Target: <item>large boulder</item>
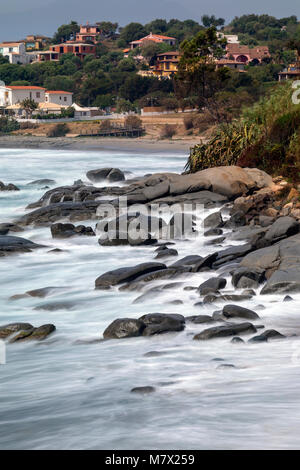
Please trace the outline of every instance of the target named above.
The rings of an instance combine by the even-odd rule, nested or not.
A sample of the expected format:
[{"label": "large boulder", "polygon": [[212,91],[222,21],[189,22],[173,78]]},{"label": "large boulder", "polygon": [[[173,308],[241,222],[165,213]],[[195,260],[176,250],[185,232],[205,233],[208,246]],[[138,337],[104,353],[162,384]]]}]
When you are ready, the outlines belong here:
[{"label": "large boulder", "polygon": [[119,284],[133,281],[144,274],[151,273],[160,270],[166,269],[166,265],[162,263],[150,262],[136,265],[136,266],[120,268],[112,271],[107,272],[102,275],[96,279],[95,284],[95,289],[106,289]]},{"label": "large boulder", "polygon": [[19,191],[19,188],[13,184],[11,183],[10,183],[6,185],[1,181],[0,182],[0,191]]},{"label": "large boulder", "polygon": [[221,277],[213,277],[204,282],[199,286],[198,290],[201,296],[202,295],[206,295],[210,293],[220,291],[218,290],[223,289],[226,287],[226,283],[227,283],[226,279]]},{"label": "large boulder", "polygon": [[272,178],[264,172],[256,169],[242,168],[235,166],[228,166],[224,167],[218,167],[206,169],[193,174],[183,175],[173,181],[170,185],[170,194],[174,195],[203,190],[210,190],[214,192],[225,196],[232,199],[252,191],[262,189],[260,188],[272,187],[273,183]]},{"label": "large boulder", "polygon": [[236,305],[229,305],[231,304],[224,306],[223,309],[222,313],[223,315],[226,319],[239,318],[247,319],[251,320],[255,319],[259,319],[259,316],[253,311],[249,309]]},{"label": "large boulder", "polygon": [[86,173],[87,178],[91,181],[95,183],[104,181],[106,180],[110,182],[114,182],[123,181],[125,180],[125,176],[123,172],[119,169],[117,168],[103,168],[101,169],[91,170]]}]

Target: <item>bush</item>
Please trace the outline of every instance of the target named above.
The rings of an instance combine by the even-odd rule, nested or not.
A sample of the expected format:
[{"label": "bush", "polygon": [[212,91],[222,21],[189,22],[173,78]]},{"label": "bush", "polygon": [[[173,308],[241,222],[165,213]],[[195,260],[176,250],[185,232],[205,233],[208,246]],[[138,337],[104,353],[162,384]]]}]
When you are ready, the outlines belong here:
[{"label": "bush", "polygon": [[162,129],[160,135],[161,138],[172,138],[175,134],[176,136],[177,130],[177,126],[175,125],[169,124],[165,124]]},{"label": "bush", "polygon": [[194,128],[194,124],[193,117],[191,116],[185,116],[183,122],[184,122],[184,126],[186,130],[189,130]]},{"label": "bush", "polygon": [[49,129],[46,135],[48,136],[46,137],[62,137],[66,135],[70,130],[66,123],[59,123],[55,125],[50,129]]},{"label": "bush", "polygon": [[20,129],[20,126],[18,122],[14,119],[10,117],[3,116],[1,117],[0,118],[0,134],[3,133],[9,133],[14,131]]},{"label": "bush", "polygon": [[103,120],[100,124],[100,130],[103,131],[107,131],[111,130],[113,126],[112,127],[112,123],[111,120]]},{"label": "bush", "polygon": [[127,116],[125,119],[124,124],[126,128],[135,129],[141,129],[142,127],[142,120],[137,116],[131,115],[133,116]]}]

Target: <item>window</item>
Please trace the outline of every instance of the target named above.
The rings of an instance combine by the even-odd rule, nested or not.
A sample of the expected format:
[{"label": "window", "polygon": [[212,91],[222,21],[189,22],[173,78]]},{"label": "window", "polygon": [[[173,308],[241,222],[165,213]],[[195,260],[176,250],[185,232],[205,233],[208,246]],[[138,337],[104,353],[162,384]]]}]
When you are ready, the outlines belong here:
[{"label": "window", "polygon": [[67,101],[67,97],[64,97],[64,101],[66,102]]},{"label": "window", "polygon": [[60,95],[59,99],[61,100],[62,98]]},{"label": "window", "polygon": [[40,98],[40,92],[36,92],[36,97],[39,98]]}]

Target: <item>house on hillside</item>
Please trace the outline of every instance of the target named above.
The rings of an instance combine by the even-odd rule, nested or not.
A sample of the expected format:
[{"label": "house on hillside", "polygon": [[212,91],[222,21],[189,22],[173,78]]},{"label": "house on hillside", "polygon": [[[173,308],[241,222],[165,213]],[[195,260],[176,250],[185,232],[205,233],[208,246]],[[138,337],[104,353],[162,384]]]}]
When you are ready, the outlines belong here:
[{"label": "house on hillside", "polygon": [[229,44],[239,44],[240,41],[239,40],[238,35],[235,35],[225,34],[221,32],[217,32],[217,35],[218,39],[226,39],[228,45]]},{"label": "house on hillside", "polygon": [[241,62],[247,65],[247,64],[251,63],[253,64],[257,64],[261,63],[264,59],[270,59],[271,57],[268,46],[260,46],[252,48],[248,46],[237,44],[227,44],[226,49],[226,58],[232,60],[236,62]]},{"label": "house on hillside", "polygon": [[37,59],[39,62],[46,61],[58,61],[61,55],[69,53],[73,54],[78,57],[82,60],[88,55],[96,55],[96,45],[92,44],[83,43],[70,41],[65,43],[50,46],[49,51],[43,51],[37,52]]},{"label": "house on hillside", "polygon": [[281,72],[279,74],[279,81],[282,81],[291,79],[296,80],[300,80],[300,61],[295,64],[291,64],[287,67]]},{"label": "house on hillside", "polygon": [[101,33],[100,27],[96,24],[90,24],[87,21],[86,25],[80,25],[80,30],[76,35],[76,41],[79,42],[84,43],[88,41],[95,43],[99,42],[98,41],[98,38]]},{"label": "house on hillside", "polygon": [[34,86],[7,86],[3,85],[5,86],[0,86],[0,106],[5,107],[15,105],[21,102],[26,99],[31,99],[37,103],[45,102],[45,88]]},{"label": "house on hillside", "polygon": [[26,47],[25,42],[2,42],[0,45],[0,54],[7,58],[11,64],[28,64],[34,60],[34,56],[26,52]]},{"label": "house on hillside", "polygon": [[45,102],[68,107],[72,106],[73,102],[73,93],[64,91],[48,90],[45,93]]},{"label": "house on hillside", "polygon": [[140,47],[146,42],[152,41],[156,43],[162,43],[167,44],[171,46],[175,46],[176,44],[176,38],[156,34],[150,33],[150,34],[138,40],[130,42],[130,46],[131,50],[135,49],[136,47]]},{"label": "house on hillside", "polygon": [[39,35],[27,35],[26,39],[24,40],[26,48],[27,51],[40,50],[44,48],[51,39],[45,36]]},{"label": "house on hillside", "polygon": [[153,69],[154,76],[171,78],[178,71],[178,67],[180,58],[180,54],[179,51],[174,51],[172,52],[168,52],[162,53],[157,55],[157,60],[156,64]]},{"label": "house on hillside", "polygon": [[220,59],[215,61],[217,70],[221,68],[227,67],[233,70],[239,71],[241,72],[245,70],[245,63],[243,62],[239,62],[234,60],[224,59]]}]

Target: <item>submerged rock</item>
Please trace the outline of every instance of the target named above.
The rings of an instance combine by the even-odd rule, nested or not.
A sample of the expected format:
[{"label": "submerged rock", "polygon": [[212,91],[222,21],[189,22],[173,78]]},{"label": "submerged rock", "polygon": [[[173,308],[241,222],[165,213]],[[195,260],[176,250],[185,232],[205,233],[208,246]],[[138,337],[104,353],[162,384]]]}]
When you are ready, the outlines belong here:
[{"label": "submerged rock", "polygon": [[210,339],[226,337],[230,336],[234,336],[238,334],[247,334],[254,333],[257,331],[253,324],[249,323],[244,323],[240,324],[230,324],[209,328],[194,336],[193,340],[206,340]]},{"label": "submerged rock", "polygon": [[147,394],[152,393],[156,391],[155,387],[151,386],[145,386],[143,387],[136,387],[132,389],[131,388],[131,393],[143,394]]},{"label": "submerged rock", "polygon": [[227,305],[223,307],[223,309],[222,313],[224,317],[228,319],[233,318],[255,319],[259,319],[259,316],[253,311],[246,308],[235,305]]},{"label": "submerged rock", "polygon": [[5,235],[0,235],[0,255],[5,255],[17,253],[28,252],[32,251],[34,249],[42,248],[43,246],[35,243],[31,241],[20,237]]},{"label": "submerged rock", "polygon": [[87,171],[86,175],[89,180],[93,182],[100,182],[106,180],[110,182],[114,182],[123,181],[125,180],[125,176],[124,174],[120,169],[116,168],[104,168],[100,169]]},{"label": "submerged rock", "polygon": [[12,323],[0,327],[0,338],[3,339],[10,338],[10,343],[16,342],[20,342],[26,340],[38,340],[40,341],[45,339],[56,330],[55,326],[51,324],[43,325],[37,328],[28,323]]},{"label": "submerged rock", "polygon": [[274,330],[270,329],[272,330],[267,330],[262,333],[261,335],[257,336],[254,337],[249,340],[249,342],[268,342],[269,340],[276,339],[282,339],[286,338],[285,336],[275,330]]},{"label": "submerged rock", "polygon": [[13,184],[11,183],[10,183],[6,185],[1,181],[0,182],[0,191],[19,191],[19,188]]},{"label": "submerged rock", "polygon": [[51,233],[53,238],[70,238],[76,236],[95,236],[95,233],[91,227],[87,227],[83,225],[75,226],[73,224],[67,223],[58,223],[51,225]]}]

